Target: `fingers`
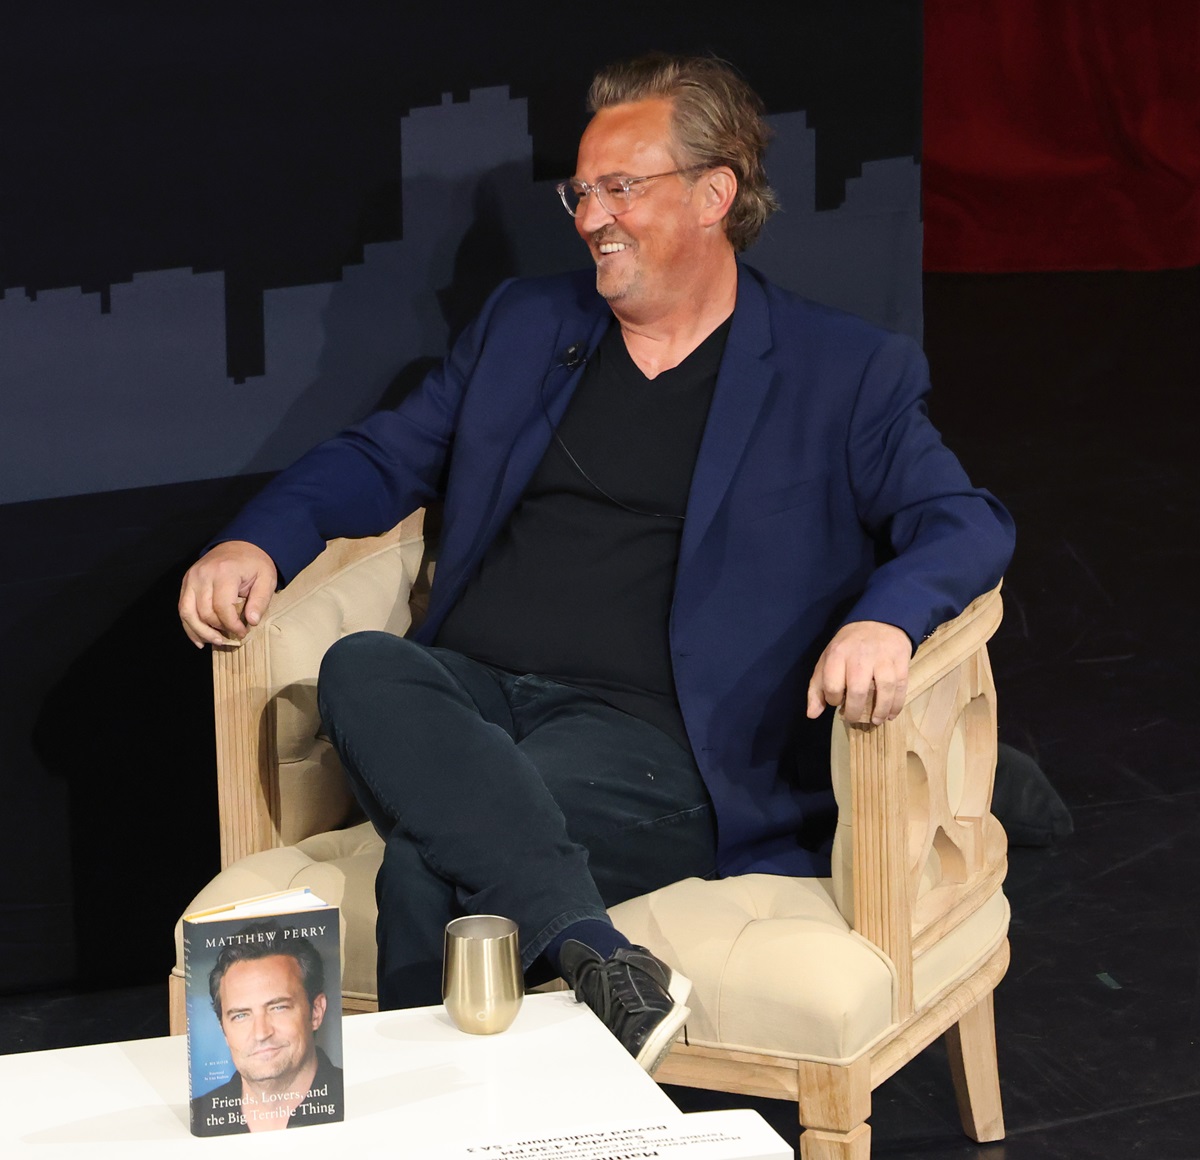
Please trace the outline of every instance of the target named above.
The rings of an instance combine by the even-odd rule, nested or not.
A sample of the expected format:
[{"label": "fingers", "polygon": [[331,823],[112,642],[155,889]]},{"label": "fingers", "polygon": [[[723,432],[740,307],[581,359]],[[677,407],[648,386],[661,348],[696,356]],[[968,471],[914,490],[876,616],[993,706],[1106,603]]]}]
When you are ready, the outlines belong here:
[{"label": "fingers", "polygon": [[874,719],[876,706],[881,694],[886,695],[885,689],[877,686],[876,671],[869,657],[854,655],[847,660],[832,667],[837,676],[832,685],[827,681],[826,697],[829,703],[840,707],[842,714],[846,721],[853,724],[880,723],[884,718]]},{"label": "fingers", "polygon": [[184,578],[179,605],[179,613],[184,630],[189,639],[198,647],[206,645],[226,645],[240,640],[248,630],[234,610],[224,608],[225,597],[219,593],[212,580],[201,573],[194,575],[194,567]]},{"label": "fingers", "polygon": [[198,648],[202,648],[205,643],[210,643],[206,635],[209,630],[200,620],[196,610],[194,592],[189,588],[186,576],[181,589],[178,606],[178,610],[185,633],[190,641]]},{"label": "fingers", "polygon": [[818,661],[809,685],[806,713],[809,718],[816,719],[822,714],[827,706],[838,707],[842,705],[845,695],[845,668],[844,659],[831,642]]},{"label": "fingers", "polygon": [[269,604],[275,590],[275,577],[268,578],[265,574],[258,574],[246,597],[241,614],[246,624],[251,627],[259,623]]},{"label": "fingers", "polygon": [[819,717],[827,704],[838,707],[849,724],[879,725],[896,717],[903,707],[906,695],[911,645],[906,634],[894,626],[864,620],[845,625],[830,643],[816,665],[808,690],[806,712],[809,718]]},{"label": "fingers", "polygon": [[277,571],[269,556],[254,545],[241,542],[228,542],[217,546],[189,569],[182,582],[178,610],[185,633],[195,646],[236,644],[243,639],[251,626],[259,622],[267,609],[277,583]]},{"label": "fingers", "polygon": [[878,725],[887,720],[894,720],[899,714],[904,706],[907,689],[907,659],[900,670],[894,668],[884,677],[877,675],[875,681],[875,695],[874,704],[871,710],[871,723]]},{"label": "fingers", "polygon": [[206,644],[225,644],[225,638],[216,626],[211,609],[211,586],[195,575],[194,568],[185,575],[181,588],[178,609],[183,628],[188,638],[196,647],[201,648]]},{"label": "fingers", "polygon": [[241,614],[243,604],[240,594],[245,581],[234,568],[222,567],[213,579],[211,587],[211,618],[208,623],[220,629],[224,636],[240,640],[244,637],[249,627],[244,621]]},{"label": "fingers", "polygon": [[872,719],[876,696],[872,670],[856,663],[847,675],[845,695],[842,704],[842,715],[850,724],[881,723]]}]

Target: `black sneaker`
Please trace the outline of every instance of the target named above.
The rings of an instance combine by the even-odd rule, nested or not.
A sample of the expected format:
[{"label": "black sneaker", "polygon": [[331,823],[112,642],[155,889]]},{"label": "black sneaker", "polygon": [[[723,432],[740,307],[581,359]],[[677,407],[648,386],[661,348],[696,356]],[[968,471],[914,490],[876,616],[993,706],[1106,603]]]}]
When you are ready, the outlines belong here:
[{"label": "black sneaker", "polygon": [[673,970],[643,947],[620,948],[607,961],[589,946],[572,939],[565,942],[560,953],[560,963],[564,975],[573,988],[577,1001],[586,1003],[647,1072],[652,1074],[659,1067],[690,1014],[685,1002],[691,990],[690,980]]}]

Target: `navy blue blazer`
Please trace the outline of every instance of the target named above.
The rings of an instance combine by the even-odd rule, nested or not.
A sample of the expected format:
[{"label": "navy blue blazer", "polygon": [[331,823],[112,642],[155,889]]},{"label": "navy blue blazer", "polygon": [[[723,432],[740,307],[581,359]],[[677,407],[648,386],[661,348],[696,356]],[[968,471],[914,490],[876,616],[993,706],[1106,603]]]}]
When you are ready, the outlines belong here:
[{"label": "navy blue blazer", "polygon": [[[1007,512],[988,492],[974,488],[926,416],[926,360],[915,342],[787,293],[740,264],[737,303],[691,485],[668,632],[677,692],[689,738],[717,813],[719,872],[827,873],[834,812],[828,769],[829,714],[815,724],[804,717],[806,686],[816,659],[839,625],[866,618],[897,625],[916,643],[999,581],[1012,553],[1013,527]],[[427,502],[444,499],[444,526],[428,618],[416,638],[429,642],[515,506],[547,447],[584,368],[570,347],[593,352],[612,317],[588,272],[504,283],[440,366],[394,410],[378,413],[316,448],[273,481],[218,537],[253,541],[272,555],[284,583],[318,554],[329,537],[375,535]]]}]

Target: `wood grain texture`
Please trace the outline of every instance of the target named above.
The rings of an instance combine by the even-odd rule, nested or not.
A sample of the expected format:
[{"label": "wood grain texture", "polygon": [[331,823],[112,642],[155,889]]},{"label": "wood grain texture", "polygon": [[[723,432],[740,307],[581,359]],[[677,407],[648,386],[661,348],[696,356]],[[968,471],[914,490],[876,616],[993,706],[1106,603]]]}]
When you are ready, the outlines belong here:
[{"label": "wood grain texture", "polygon": [[996,893],[1007,871],[1004,832],[989,814],[996,753],[996,701],[986,644],[1001,619],[1002,609],[998,588],[982,597],[925,641],[913,659],[909,699],[898,719],[878,727],[848,727],[839,720],[831,760],[846,762],[843,773],[850,786],[854,929],[880,948],[896,967],[896,1028],[868,1053],[845,1068],[796,1058],[793,1073],[786,1057],[677,1045],[658,1074],[660,1081],[748,1094],[797,1099],[802,1124],[801,1155],[811,1160],[870,1160],[870,1092],[940,1036],[947,1033],[964,1130],[978,1141],[1003,1138],[990,994],[1008,969],[1009,947],[1004,939],[983,963],[920,1009],[915,1009],[912,984],[915,959],[933,947]]},{"label": "wood grain texture", "polygon": [[1004,1136],[1004,1124],[998,1073],[993,1004],[993,993],[989,992],[948,1030],[945,1037],[952,1079],[964,1132],[972,1139],[980,1143],[1001,1140]]},{"label": "wood grain texture", "polygon": [[989,813],[996,762],[996,694],[985,647],[981,645],[955,668],[941,676],[910,704],[907,720],[907,777],[910,788],[910,873],[914,902],[913,922],[914,952],[918,954],[951,927],[965,919],[995,891],[1006,867],[1006,844],[1002,830]]},{"label": "wood grain texture", "polygon": [[903,775],[905,718],[903,714],[896,720],[871,729],[840,725],[846,729],[851,791],[854,901],[854,929],[882,950],[897,970],[895,1005],[898,1019],[907,1018],[913,1007],[911,891],[907,849],[908,796],[906,779]]},{"label": "wood grain texture", "polygon": [[1006,938],[978,969],[947,992],[937,997],[893,1032],[871,1051],[871,1080],[873,1088],[877,1087],[959,1021],[962,1016],[993,991],[1006,972],[1010,956],[1009,944]]},{"label": "wood grain texture", "polygon": [[357,564],[399,545],[421,539],[424,513],[418,511],[381,536],[331,541],[322,554],[273,597],[267,616],[238,644],[213,649],[213,670],[219,816],[222,869],[245,856],[281,845],[280,788],[274,704],[271,695],[269,645],[271,626],[277,619]]},{"label": "wood grain texture", "polygon": [[916,650],[910,666],[907,696],[911,700],[955,667],[989,640],[999,626],[1004,611],[1000,596],[1001,584],[995,588],[977,598],[957,617],[938,627]]},{"label": "wood grain texture", "polygon": [[861,1124],[847,1134],[816,1129],[805,1130],[800,1138],[800,1153],[802,1160],[869,1160],[871,1147],[871,1130],[869,1125]]},{"label": "wood grain texture", "polygon": [[848,1065],[842,1066],[806,1061],[798,1062],[798,1074],[800,1083],[799,1118],[804,1127],[843,1133],[851,1132],[866,1121],[871,1111],[871,1076],[870,1057],[865,1055]]},{"label": "wood grain texture", "polygon": [[222,869],[244,856],[278,845],[278,831],[273,819],[278,818],[278,765],[275,753],[273,715],[268,695],[267,621],[250,632],[239,648],[213,648],[213,673],[218,795]]},{"label": "wood grain texture", "polygon": [[690,1046],[678,1041],[655,1074],[657,1082],[794,1101],[799,1101],[799,1085],[796,1059],[714,1048]]}]

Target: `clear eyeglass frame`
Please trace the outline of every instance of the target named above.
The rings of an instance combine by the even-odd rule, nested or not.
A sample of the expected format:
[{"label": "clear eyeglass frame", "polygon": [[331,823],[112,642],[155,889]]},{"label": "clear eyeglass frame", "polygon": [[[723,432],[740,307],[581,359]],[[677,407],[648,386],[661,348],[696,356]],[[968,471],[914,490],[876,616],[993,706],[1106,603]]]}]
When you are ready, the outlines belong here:
[{"label": "clear eyeglass frame", "polygon": [[660,178],[698,172],[708,167],[703,163],[660,173],[642,176],[632,176],[617,174],[600,176],[594,184],[573,178],[559,183],[556,188],[564,207],[572,217],[576,217],[580,204],[588,196],[594,193],[602,209],[612,217],[617,217],[627,212],[632,206],[634,191],[646,183]]}]

